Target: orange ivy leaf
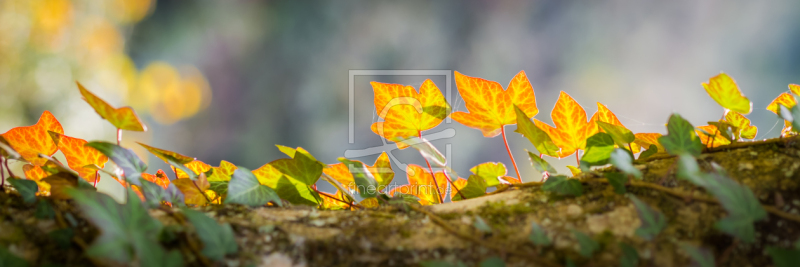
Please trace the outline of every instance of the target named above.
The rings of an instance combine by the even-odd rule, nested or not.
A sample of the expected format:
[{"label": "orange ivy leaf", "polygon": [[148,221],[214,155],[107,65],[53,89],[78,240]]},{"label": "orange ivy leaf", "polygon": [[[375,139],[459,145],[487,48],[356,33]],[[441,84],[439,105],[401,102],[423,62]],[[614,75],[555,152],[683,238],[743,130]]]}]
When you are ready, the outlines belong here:
[{"label": "orange ivy leaf", "polygon": [[788,88],[789,86],[790,91],[796,95],[800,95],[800,85],[796,84],[789,84]]},{"label": "orange ivy leaf", "polygon": [[168,163],[175,161],[174,163],[183,164],[187,164],[195,160],[195,158],[183,155],[176,152],[171,151],[157,148],[138,142],[136,142],[140,145],[145,148],[150,152],[160,159]]},{"label": "orange ivy leaf", "polygon": [[156,173],[155,175],[146,173],[142,173],[142,178],[150,182],[152,182],[160,186],[165,189],[169,186],[170,182],[169,178],[163,170],[159,169]]},{"label": "orange ivy leaf", "polygon": [[[362,163],[370,172],[378,183],[378,190],[381,191],[391,182],[394,176],[394,172],[391,168],[388,155],[385,151],[376,160],[374,164],[370,166]],[[356,185],[352,173],[349,169],[348,166],[343,163],[338,163],[336,164],[331,164],[323,170],[324,173],[330,176],[347,188],[355,190],[357,186]],[[352,160],[360,163],[360,161]]]},{"label": "orange ivy leaf", "polygon": [[441,192],[442,196],[446,193],[447,185],[446,177],[443,172],[437,172],[433,175],[425,169],[420,166],[412,164],[409,164],[406,169],[409,184],[398,187],[390,191],[389,194],[393,196],[397,192],[416,196],[420,199],[420,203],[424,205],[439,204],[440,200],[434,180],[434,175],[438,183],[438,187]]},{"label": "orange ivy leaf", "polygon": [[536,126],[548,133],[555,144],[561,149],[557,154],[560,159],[571,155],[580,149],[584,149],[588,133],[591,126],[588,122],[586,113],[583,107],[569,95],[562,90],[554,108],[551,113],[551,117],[556,127],[553,127],[541,121],[534,119]]},{"label": "orange ivy leaf", "polygon": [[52,174],[46,171],[39,166],[34,165],[30,164],[25,164],[23,167],[23,171],[26,179],[36,181],[39,188],[39,193],[47,195],[50,191],[50,185],[42,180],[43,178],[47,177]]},{"label": "orange ivy leaf", "polygon": [[193,180],[187,178],[181,179],[176,179],[171,182],[184,194],[184,200],[186,204],[191,204],[201,206],[209,203],[206,195],[203,194],[210,188],[210,184],[207,180],[205,174],[201,173],[198,177],[198,179],[193,181]]},{"label": "orange ivy leaf", "polygon": [[[597,122],[602,122],[607,123],[613,125],[622,127],[629,131],[619,120],[615,114],[606,107],[603,103],[597,102],[598,110],[594,113],[589,122],[586,128],[585,136],[587,139],[593,135],[599,132],[606,132],[601,128],[600,128]],[[632,153],[636,153],[640,152],[640,147],[635,143],[631,143]]]},{"label": "orange ivy leaf", "polygon": [[[335,199],[334,199],[323,194],[321,197],[323,201],[322,206],[324,209],[333,210],[341,210],[343,209],[348,210],[350,209],[350,205],[348,203],[344,203]],[[337,192],[333,195],[340,200],[345,199],[346,199],[344,195],[339,191],[337,189]]]},{"label": "orange ivy leaf", "polygon": [[744,114],[749,114],[752,109],[752,104],[750,100],[742,94],[734,80],[725,73],[720,73],[720,74],[711,78],[708,83],[702,83],[703,86],[712,99],[713,99],[724,108]]},{"label": "orange ivy leaf", "polygon": [[260,183],[272,188],[276,188],[279,180],[283,176],[306,185],[314,185],[321,175],[324,165],[318,161],[309,153],[304,149],[299,146],[296,150],[297,153],[286,153],[293,158],[285,158],[276,160],[268,163],[251,172],[256,176]]},{"label": "orange ivy leaf", "polygon": [[37,156],[40,154],[51,156],[58,150],[57,146],[49,136],[48,131],[63,134],[63,128],[56,118],[48,111],[44,111],[40,117],[37,123],[31,126],[17,127],[11,129],[1,135],[8,143],[11,147],[19,153],[23,159],[35,165],[43,166],[48,160]]},{"label": "orange ivy leaf", "polygon": [[[187,168],[197,174],[204,173],[212,169],[212,166],[201,161],[197,160],[194,160],[184,165],[187,167]],[[182,170],[178,169],[176,169],[177,178],[189,178],[188,174]]]},{"label": "orange ivy leaf", "polygon": [[779,112],[779,105],[782,105],[788,107],[786,108],[791,108],[795,106],[797,103],[796,99],[792,94],[784,92],[771,102],[766,109],[776,114],[780,113]]},{"label": "orange ivy leaf", "polygon": [[734,111],[730,111],[725,115],[725,120],[732,125],[737,128],[734,134],[737,138],[752,139],[756,137],[758,130],[756,126],[751,125],[751,121],[743,115],[739,113]]},{"label": "orange ivy leaf", "polygon": [[539,113],[536,103],[534,91],[524,71],[520,71],[511,81],[505,91],[499,83],[480,78],[467,76],[455,71],[455,79],[458,90],[465,102],[466,107],[469,112],[455,112],[450,116],[455,120],[469,127],[481,130],[485,137],[493,137],[500,134],[503,126],[516,124],[516,114],[513,106],[517,105],[529,119]]},{"label": "orange ivy leaf", "polygon": [[81,93],[85,101],[104,119],[108,121],[117,128],[119,129],[131,131],[146,131],[146,126],[141,121],[131,107],[114,108],[106,102],[89,91],[79,83],[76,82]]},{"label": "orange ivy leaf", "polygon": [[658,140],[663,135],[659,133],[639,133],[635,134],[635,139],[634,143],[635,143],[641,147],[645,147],[646,148],[650,146],[651,145],[656,145],[659,151],[661,151],[661,152],[665,151],[664,147],[658,142]]},{"label": "orange ivy leaf", "polygon": [[[724,138],[716,126],[712,125],[705,125],[696,127],[701,130],[696,130],[696,132],[699,137],[702,144],[706,145],[706,147],[713,148],[721,146],[730,144],[730,141]],[[705,134],[703,131],[708,132],[711,136]]]},{"label": "orange ivy leaf", "polygon": [[94,182],[97,176],[97,170],[93,168],[88,168],[85,166],[96,165],[96,167],[102,169],[108,160],[106,156],[95,149],[90,147],[84,146],[88,142],[82,139],[71,137],[51,131],[48,131],[52,139],[65,156],[69,167],[77,172],[80,177],[91,183]]},{"label": "orange ivy leaf", "polygon": [[[405,86],[398,84],[391,84],[371,82],[375,96],[374,101],[379,117],[385,120],[381,122],[371,124],[371,130],[389,141],[399,137],[404,138],[419,136],[421,132],[436,127],[449,114],[450,106],[436,85],[430,80],[425,80],[420,87],[419,93],[411,86]],[[398,148],[403,149],[409,146],[397,142]]]}]

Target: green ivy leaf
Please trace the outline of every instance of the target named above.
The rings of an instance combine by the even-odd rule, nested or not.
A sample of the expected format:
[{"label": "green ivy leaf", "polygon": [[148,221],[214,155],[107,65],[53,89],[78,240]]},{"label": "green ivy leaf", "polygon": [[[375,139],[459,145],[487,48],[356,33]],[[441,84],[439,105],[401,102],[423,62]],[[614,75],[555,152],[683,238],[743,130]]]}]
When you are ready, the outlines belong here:
[{"label": "green ivy leaf", "polygon": [[697,157],[702,151],[703,145],[694,130],[694,127],[686,120],[677,114],[672,114],[669,119],[667,127],[668,131],[668,135],[663,136],[658,139],[659,142],[670,155],[675,155],[687,153]]},{"label": "green ivy leaf", "polygon": [[615,125],[600,121],[597,121],[598,126],[604,131],[610,135],[618,147],[623,148],[627,148],[630,143],[634,142],[635,136],[631,131],[626,128],[622,126]]},{"label": "green ivy leaf", "polygon": [[540,172],[546,172],[550,174],[556,174],[557,172],[555,168],[546,161],[535,154],[529,151],[525,151],[528,153],[531,163],[534,168],[535,169]]},{"label": "green ivy leaf", "polygon": [[376,180],[368,169],[360,162],[354,161],[341,157],[337,160],[343,163],[348,167],[353,177],[357,190],[362,198],[372,198],[377,196],[378,192],[378,184]]},{"label": "green ivy leaf", "polygon": [[558,157],[557,152],[560,150],[558,146],[554,144],[551,138],[547,133],[536,126],[524,113],[521,109],[514,105],[517,121],[517,127],[514,132],[519,133],[528,139],[540,153],[553,157]]},{"label": "green ivy leaf", "polygon": [[84,145],[97,149],[100,152],[105,155],[121,169],[122,169],[125,177],[130,183],[140,186],[139,179],[142,173],[147,170],[147,165],[131,150],[112,143],[100,141],[93,141]]},{"label": "green ivy leaf", "polygon": [[51,219],[55,217],[55,213],[51,205],[48,201],[42,200],[43,201],[38,201],[37,204],[35,212],[35,217],[39,219]]},{"label": "green ivy leaf", "polygon": [[[224,203],[233,203],[251,206],[263,206],[270,202],[272,202],[278,206],[282,206],[282,203],[278,193],[276,193],[273,189],[259,183],[258,179],[252,173],[250,170],[240,166],[238,166],[234,172],[231,179],[228,184],[227,195]],[[281,179],[286,179],[283,175]]]},{"label": "green ivy leaf", "polygon": [[769,247],[765,249],[768,255],[769,254],[773,261],[774,267],[793,267],[800,263],[800,250],[794,249],[786,249],[774,247]]},{"label": "green ivy leaf", "polygon": [[538,246],[548,246],[552,245],[552,242],[544,230],[540,225],[535,222],[532,222],[532,226],[530,235],[529,236],[529,240]]},{"label": "green ivy leaf", "polygon": [[577,240],[579,244],[580,248],[580,253],[583,257],[590,258],[600,247],[599,243],[586,234],[576,230],[572,229],[571,231]]},{"label": "green ivy leaf", "polygon": [[38,186],[36,182],[32,180],[18,179],[14,179],[12,178],[7,180],[17,191],[22,197],[25,203],[30,204],[36,202],[36,192],[38,192]]},{"label": "green ivy leaf", "polygon": [[504,261],[500,258],[496,256],[492,257],[490,257],[484,260],[479,263],[479,267],[504,267],[506,266]]},{"label": "green ivy leaf", "polygon": [[715,126],[719,132],[720,137],[721,136],[728,141],[733,143],[734,142],[738,141],[736,137],[735,136],[735,132],[737,132],[737,127],[736,127],[725,121],[709,121],[708,124],[711,125]]},{"label": "green ivy leaf", "polygon": [[201,212],[186,208],[180,210],[195,228],[195,232],[203,243],[203,248],[202,253],[209,258],[218,261],[224,259],[225,255],[230,255],[238,252],[238,246],[235,240],[231,226],[227,223],[220,225],[213,219]]},{"label": "green ivy leaf", "polygon": [[585,162],[592,166],[598,166],[607,164],[611,153],[614,149],[614,141],[610,135],[606,133],[600,132],[595,134],[587,139],[586,147],[587,147],[586,151],[581,159],[582,162]]},{"label": "green ivy leaf", "polygon": [[628,176],[621,173],[613,172],[609,173],[606,173],[605,175],[610,184],[614,189],[615,193],[622,195],[626,194],[626,189],[625,184],[626,184],[628,180]]},{"label": "green ivy leaf", "polygon": [[580,181],[576,179],[571,179],[566,176],[562,175],[558,175],[549,177],[545,182],[542,187],[543,191],[554,192],[560,195],[565,195],[578,196],[582,195],[583,191],[582,185]]},{"label": "green ivy leaf", "polygon": [[[288,201],[293,204],[298,204],[316,206],[320,204],[321,199],[318,193],[310,189],[308,185],[290,179],[285,176],[281,176],[276,186],[275,191],[280,198]],[[231,197],[232,192],[230,187],[229,190],[229,197]]]},{"label": "green ivy leaf", "polygon": [[610,159],[610,163],[620,170],[625,174],[632,175],[637,178],[641,180],[642,178],[642,174],[640,170],[636,169],[633,165],[633,158],[628,150],[617,148],[611,154]]},{"label": "green ivy leaf", "polygon": [[461,194],[455,192],[451,192],[453,202],[454,201],[461,200],[461,195],[463,194],[465,198],[469,199],[485,195],[486,193],[487,185],[485,179],[477,175],[470,175],[467,180],[467,185],[459,190]]},{"label": "green ivy leaf", "polygon": [[643,160],[648,158],[654,155],[658,152],[658,149],[656,145],[652,144],[651,144],[647,150],[640,153],[638,159],[639,160]]},{"label": "green ivy leaf", "polygon": [[649,241],[656,237],[667,225],[666,220],[663,214],[653,209],[648,205],[637,198],[636,196],[629,194],[628,197],[635,206],[641,222],[640,227],[636,230],[636,234],[644,239]]},{"label": "green ivy leaf", "polygon": [[689,255],[695,265],[699,267],[714,267],[716,266],[713,254],[706,249],[697,247],[686,243],[682,243],[678,245]]},{"label": "green ivy leaf", "polygon": [[619,246],[622,251],[622,256],[620,260],[620,267],[635,267],[639,265],[639,256],[637,250],[632,246],[625,243],[620,243]]},{"label": "green ivy leaf", "polygon": [[214,191],[217,195],[222,196],[224,196],[228,194],[229,181],[209,181],[209,186],[210,184],[209,190],[210,190]]},{"label": "green ivy leaf", "polygon": [[25,267],[30,266],[28,262],[12,253],[4,246],[0,246],[0,266],[7,267]]},{"label": "green ivy leaf", "polygon": [[139,257],[139,259],[141,266],[170,267],[179,267],[184,266],[182,254],[177,250],[168,251],[162,248],[156,240],[153,240],[144,236],[133,236],[133,246],[138,255],[147,255],[143,257]]}]

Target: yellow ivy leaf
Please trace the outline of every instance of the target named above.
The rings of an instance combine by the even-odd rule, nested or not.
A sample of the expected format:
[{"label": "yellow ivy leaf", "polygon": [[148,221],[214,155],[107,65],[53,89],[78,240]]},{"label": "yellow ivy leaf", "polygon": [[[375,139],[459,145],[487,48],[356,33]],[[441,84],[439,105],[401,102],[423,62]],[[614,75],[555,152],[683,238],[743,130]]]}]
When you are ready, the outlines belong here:
[{"label": "yellow ivy leaf", "polygon": [[711,78],[708,83],[702,83],[703,86],[712,99],[713,99],[724,108],[744,114],[749,114],[752,109],[752,104],[750,100],[742,94],[734,80],[725,73],[720,73],[720,74]]},{"label": "yellow ivy leaf", "polygon": [[79,83],[76,83],[85,101],[104,119],[108,121],[117,128],[119,129],[131,131],[146,131],[146,126],[141,121],[131,107],[114,108],[106,102],[89,91]]},{"label": "yellow ivy leaf", "polygon": [[734,133],[737,138],[752,139],[756,137],[758,130],[756,126],[751,125],[751,121],[743,115],[739,113],[734,111],[729,111],[725,117],[725,121],[726,121],[735,127],[737,127],[736,132]]},{"label": "yellow ivy leaf", "polygon": [[573,175],[574,176],[575,176],[579,175],[582,171],[581,172],[580,168],[570,165],[565,166],[570,170]]},{"label": "yellow ivy leaf", "polygon": [[778,114],[779,110],[779,105],[782,105],[788,107],[786,108],[791,108],[795,106],[797,102],[795,98],[792,94],[784,92],[771,102],[766,109],[776,114]]},{"label": "yellow ivy leaf", "polygon": [[[372,167],[362,163],[370,172],[378,183],[378,190],[382,192],[385,188],[392,180],[394,176],[394,172],[391,168],[388,155],[385,151],[378,157]],[[340,183],[348,189],[355,190],[357,186],[355,183],[353,175],[346,164],[342,163],[338,163],[329,165],[322,171]],[[360,161],[352,160],[360,163]]]},{"label": "yellow ivy leaf", "polygon": [[[713,148],[721,146],[730,144],[730,141],[729,141],[723,137],[720,131],[718,131],[717,127],[713,125],[706,125],[697,127],[697,128],[704,131],[696,130],[697,135],[699,136],[702,144],[706,145],[706,147]],[[705,134],[703,131],[708,132],[711,136]]]},{"label": "yellow ivy leaf", "polygon": [[[420,87],[419,93],[411,86],[405,86],[398,84],[391,84],[371,82],[375,96],[374,100],[377,113],[385,121],[373,123],[370,130],[388,140],[399,138],[418,137],[421,132],[436,127],[450,113],[450,106],[436,85],[430,80],[425,80]],[[399,149],[404,149],[409,146],[402,143],[397,143]]]},{"label": "yellow ivy leaf", "polygon": [[176,179],[171,182],[184,194],[184,198],[185,204],[197,205],[200,206],[208,204],[208,200],[204,194],[211,187],[206,177],[202,172],[198,177],[198,179],[194,181],[188,178]]},{"label": "yellow ivy leaf", "polygon": [[534,91],[524,71],[520,71],[511,81],[505,91],[499,83],[480,78],[467,76],[455,71],[456,85],[465,103],[468,112],[455,112],[450,116],[460,123],[472,128],[479,129],[485,137],[493,137],[500,134],[503,126],[516,124],[516,113],[514,109],[514,105],[521,109],[529,119],[539,113],[536,104]]},{"label": "yellow ivy leaf", "polygon": [[586,113],[583,107],[569,95],[562,90],[554,108],[551,113],[551,117],[556,127],[553,127],[541,121],[534,119],[536,126],[548,133],[555,144],[561,149],[557,154],[560,159],[571,155],[580,149],[584,149],[587,137],[586,134],[589,133],[588,128],[593,127],[588,123]]}]

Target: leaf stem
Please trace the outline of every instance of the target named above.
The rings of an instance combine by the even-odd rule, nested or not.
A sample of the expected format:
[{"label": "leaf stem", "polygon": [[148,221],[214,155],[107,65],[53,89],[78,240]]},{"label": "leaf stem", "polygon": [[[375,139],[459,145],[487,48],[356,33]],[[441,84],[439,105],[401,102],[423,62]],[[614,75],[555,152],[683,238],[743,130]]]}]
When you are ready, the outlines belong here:
[{"label": "leaf stem", "polygon": [[205,199],[206,199],[209,204],[212,202],[211,200],[199,186],[194,179],[192,182],[198,190],[199,191],[201,195],[203,195]]},{"label": "leaf stem", "polygon": [[443,172],[448,181],[456,191],[456,193],[460,196],[462,200],[467,198],[461,193],[461,192],[459,188],[453,184],[452,178],[447,174],[447,171],[445,171]]},{"label": "leaf stem", "polygon": [[122,129],[118,128],[117,131],[117,145],[120,146],[122,137]]},{"label": "leaf stem", "polygon": [[100,178],[99,173],[99,171],[96,171],[95,174],[95,180],[93,186],[96,188]]},{"label": "leaf stem", "polygon": [[1,178],[0,185],[0,189],[1,191],[4,187],[5,180],[4,167],[2,164],[4,162],[3,157],[0,157],[0,180]]},{"label": "leaf stem", "polygon": [[[428,160],[428,159],[423,156],[423,158],[425,161],[430,172],[432,178],[434,182],[434,186],[435,186],[440,203],[444,203],[444,200],[440,189],[438,185],[438,181],[437,181],[433,170]],[[421,131],[418,131],[418,136],[420,139],[422,138],[421,133]]]},{"label": "leaf stem", "polygon": [[507,141],[506,134],[504,129],[504,125],[502,126],[501,127],[501,132],[505,147],[510,158],[513,166],[517,175],[517,178],[521,181],[522,181],[521,176],[514,158],[511,152]]},{"label": "leaf stem", "polygon": [[577,166],[575,167],[580,167],[580,161],[579,154],[580,150],[576,150],[575,154],[576,156],[576,160]]},{"label": "leaf stem", "polygon": [[17,178],[17,176],[12,173],[10,166],[9,168],[8,163],[9,159],[6,159],[3,163],[7,172],[8,172],[10,178]]},{"label": "leaf stem", "polygon": [[632,147],[631,143],[628,143],[628,148],[630,149],[631,153],[634,153]]}]

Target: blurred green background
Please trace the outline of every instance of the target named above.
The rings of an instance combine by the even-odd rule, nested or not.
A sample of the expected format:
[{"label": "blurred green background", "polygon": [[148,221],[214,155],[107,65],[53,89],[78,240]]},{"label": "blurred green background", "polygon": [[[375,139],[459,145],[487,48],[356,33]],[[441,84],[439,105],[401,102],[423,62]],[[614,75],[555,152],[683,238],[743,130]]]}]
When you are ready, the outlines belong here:
[{"label": "blurred green background", "polygon": [[[33,124],[44,110],[50,110],[61,122],[67,135],[90,140],[114,140],[114,129],[83,102],[73,81],[79,81],[115,106],[132,105],[150,127],[147,133],[124,133],[124,143],[148,159],[152,172],[167,166],[132,143],[140,141],[189,155],[216,166],[222,159],[252,169],[283,156],[273,145],[302,146],[323,162],[333,163],[349,149],[364,149],[384,144],[368,127],[376,121],[370,80],[418,86],[429,77],[445,92],[445,76],[360,76],[354,79],[354,143],[349,143],[349,70],[456,70],[467,75],[498,81],[505,86],[518,71],[525,70],[534,88],[540,113],[535,118],[550,123],[549,113],[562,89],[582,104],[590,117],[599,101],[609,107],[633,132],[666,132],[664,124],[671,112],[678,112],[697,126],[720,118],[723,111],[705,92],[700,84],[723,70],[736,79],[743,93],[753,101],[753,112],[748,116],[759,129],[758,139],[778,136],[781,127],[776,116],[764,109],[790,83],[800,83],[800,1],[286,1],[6,0],[0,1],[0,133],[13,127]],[[514,175],[501,138],[484,139],[479,131],[451,122],[429,132],[455,129],[456,136],[432,142],[449,156],[451,166],[465,178],[470,167],[486,161],[503,161]],[[529,165],[524,149],[533,150],[533,146],[514,132],[508,138],[525,182],[540,178]],[[409,149],[392,153],[403,163],[425,164],[421,157]],[[451,79],[452,97],[448,100],[455,110],[466,111]],[[575,159],[551,160],[563,173]],[[105,179],[100,182],[109,191],[121,190],[113,180]],[[397,183],[405,183],[405,173],[395,165]],[[371,164],[377,155],[357,158]]]}]

